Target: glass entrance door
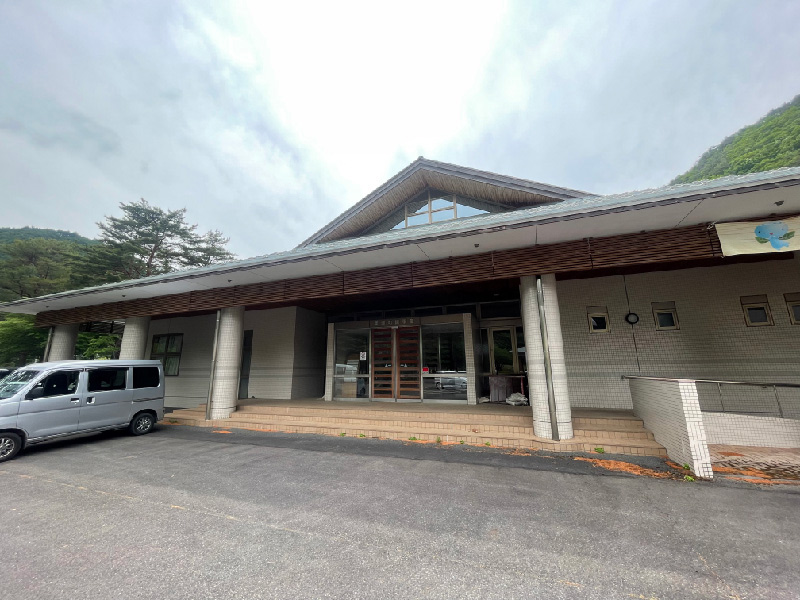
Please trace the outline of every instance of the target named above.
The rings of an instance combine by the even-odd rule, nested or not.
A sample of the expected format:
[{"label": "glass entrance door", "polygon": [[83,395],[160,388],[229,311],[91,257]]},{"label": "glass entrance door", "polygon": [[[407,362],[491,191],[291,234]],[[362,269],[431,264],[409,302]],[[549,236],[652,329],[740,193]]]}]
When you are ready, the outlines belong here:
[{"label": "glass entrance door", "polygon": [[420,369],[420,342],[419,327],[400,327],[395,329],[389,328],[377,328],[372,330],[372,398],[379,400],[404,399],[421,399]]},{"label": "glass entrance door", "polygon": [[515,346],[514,331],[512,328],[493,328],[489,330],[490,358],[491,363],[490,365],[491,373],[495,375],[507,375],[519,373],[518,360]]}]

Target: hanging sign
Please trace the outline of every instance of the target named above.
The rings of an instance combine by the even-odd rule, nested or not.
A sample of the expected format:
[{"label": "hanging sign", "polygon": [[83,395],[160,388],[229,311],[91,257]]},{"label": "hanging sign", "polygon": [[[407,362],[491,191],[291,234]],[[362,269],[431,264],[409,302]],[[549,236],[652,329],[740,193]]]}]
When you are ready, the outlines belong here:
[{"label": "hanging sign", "polygon": [[715,226],[724,256],[747,254],[800,251],[800,217],[789,217],[791,218],[749,222],[718,223]]}]

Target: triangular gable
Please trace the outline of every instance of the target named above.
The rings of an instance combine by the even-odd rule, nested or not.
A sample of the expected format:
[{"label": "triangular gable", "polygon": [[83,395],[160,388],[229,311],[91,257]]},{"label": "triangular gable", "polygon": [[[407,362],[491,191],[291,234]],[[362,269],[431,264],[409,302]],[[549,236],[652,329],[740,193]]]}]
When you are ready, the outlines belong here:
[{"label": "triangular gable", "polygon": [[302,243],[299,247],[361,235],[367,232],[412,199],[428,189],[488,202],[508,210],[539,204],[555,202],[571,198],[590,196],[585,192],[559,187],[427,159],[420,157],[418,159]]}]

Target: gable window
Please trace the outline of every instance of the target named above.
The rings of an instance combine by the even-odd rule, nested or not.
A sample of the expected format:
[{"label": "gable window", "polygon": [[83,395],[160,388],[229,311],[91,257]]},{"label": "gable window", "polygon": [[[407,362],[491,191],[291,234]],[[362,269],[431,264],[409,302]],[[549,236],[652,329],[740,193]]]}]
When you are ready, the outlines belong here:
[{"label": "gable window", "polygon": [[784,296],[789,314],[791,324],[796,325],[800,325],[800,293],[786,293]]},{"label": "gable window", "polygon": [[656,327],[656,330],[680,330],[676,308],[674,302],[657,302],[652,304],[652,308]]},{"label": "gable window", "polygon": [[429,190],[407,204],[402,209],[403,220],[392,228],[399,229],[445,221],[488,213],[488,211],[470,204],[481,204],[474,201],[469,201],[452,194],[444,194]]},{"label": "gable window", "polygon": [[770,326],[774,324],[766,294],[740,297],[745,319],[747,326]]},{"label": "gable window", "polygon": [[180,358],[181,358],[183,334],[169,334],[165,335],[154,335],[153,340],[151,354],[150,358],[154,360],[160,360],[163,364],[165,376],[175,376],[179,375]]},{"label": "gable window", "polygon": [[607,307],[603,306],[589,306],[587,309],[587,315],[589,328],[589,332],[593,334],[598,333],[610,332],[610,323],[608,315]]}]

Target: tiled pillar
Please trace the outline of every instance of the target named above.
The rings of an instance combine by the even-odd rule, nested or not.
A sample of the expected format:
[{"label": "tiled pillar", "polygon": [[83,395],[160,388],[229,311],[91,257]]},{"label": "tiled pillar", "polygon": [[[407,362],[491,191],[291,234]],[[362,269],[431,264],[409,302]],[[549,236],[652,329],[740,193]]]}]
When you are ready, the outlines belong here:
[{"label": "tiled pillar", "polygon": [[140,360],[145,358],[150,322],[151,318],[148,316],[144,317],[130,317],[125,320],[125,325],[121,343],[120,354],[119,358],[126,360]]},{"label": "tiled pillar", "polygon": [[477,358],[477,353],[475,353],[476,327],[471,313],[464,313],[463,317],[465,356],[466,360],[467,378],[467,401],[469,405],[477,405],[477,375],[478,371]]},{"label": "tiled pillar", "polygon": [[226,419],[236,409],[238,394],[243,336],[244,307],[221,308],[217,340],[210,400],[211,406],[210,419]]},{"label": "tiled pillar", "polygon": [[328,323],[327,344],[325,378],[325,385],[324,400],[329,401],[333,401],[333,389],[335,370],[335,327],[334,323]]},{"label": "tiled pillar", "polygon": [[[520,278],[520,293],[528,373],[528,393],[533,414],[534,426],[534,434],[538,437],[553,439],[553,432],[551,424],[545,350],[543,343],[536,276],[525,276]],[[563,440],[573,438],[570,406],[567,385],[566,370],[555,277],[552,273],[541,276],[544,302],[544,308],[551,376],[558,427],[559,438]]]},{"label": "tiled pillar", "polygon": [[70,360],[75,359],[75,346],[77,339],[79,324],[67,324],[65,325],[56,325],[52,334],[48,356],[44,358],[47,361],[53,361]]}]

